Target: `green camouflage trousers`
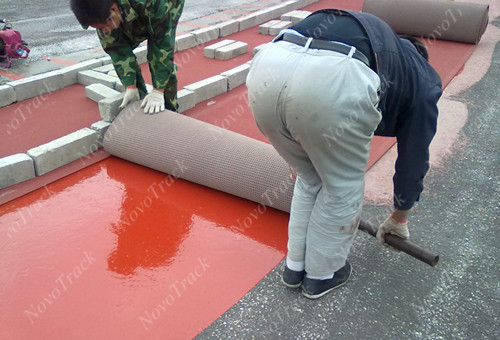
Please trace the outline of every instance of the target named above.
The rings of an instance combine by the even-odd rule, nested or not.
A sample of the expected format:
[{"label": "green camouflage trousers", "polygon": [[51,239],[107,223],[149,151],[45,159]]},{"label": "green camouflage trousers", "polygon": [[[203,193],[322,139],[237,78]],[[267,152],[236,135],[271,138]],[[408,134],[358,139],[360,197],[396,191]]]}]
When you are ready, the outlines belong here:
[{"label": "green camouflage trousers", "polygon": [[[174,62],[175,34],[177,26],[184,4],[184,0],[180,1],[174,1],[168,2],[168,6],[173,6],[168,9],[170,19],[164,24],[168,25],[162,40],[164,40],[161,44],[157,44],[151,39],[148,40],[148,54],[147,58],[149,63],[149,67],[152,77],[152,81],[155,87],[159,89],[164,89],[165,108],[172,111],[178,111],[177,90],[177,66]],[[165,67],[157,67],[157,64],[167,65]]]},{"label": "green camouflage trousers", "polygon": [[141,98],[144,98],[147,93],[146,84],[143,78],[141,70],[133,51],[142,41],[147,40],[148,44],[147,58],[154,88],[164,91],[165,105],[167,110],[178,111],[177,94],[177,67],[174,62],[175,35],[178,22],[183,10],[184,0],[115,0],[121,9],[122,19],[120,26],[110,32],[105,33],[98,29],[98,34],[104,49],[111,57],[116,71],[123,85],[127,87],[134,85],[138,88]]}]

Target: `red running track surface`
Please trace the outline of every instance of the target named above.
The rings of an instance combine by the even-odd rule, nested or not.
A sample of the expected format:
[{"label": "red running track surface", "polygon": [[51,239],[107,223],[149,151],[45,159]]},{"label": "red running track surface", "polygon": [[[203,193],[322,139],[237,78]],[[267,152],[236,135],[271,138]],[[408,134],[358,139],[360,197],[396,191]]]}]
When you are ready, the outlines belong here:
[{"label": "red running track surface", "polygon": [[[56,178],[46,179],[43,187],[0,207],[0,252],[2,260],[0,279],[0,334],[7,339],[34,338],[64,339],[77,337],[118,339],[157,338],[191,338],[200,332],[237,301],[284,258],[286,250],[286,228],[288,215],[227,194],[203,187],[112,157],[103,160],[80,170],[81,166],[69,166],[64,178],[47,185]],[[21,152],[99,120],[96,104],[84,98],[82,86],[76,85],[54,93],[45,101],[16,130],[15,138],[4,129],[0,131],[4,155]],[[245,86],[200,104],[185,114],[263,140],[245,104]],[[185,55],[189,55],[189,62],[179,68],[179,82],[182,86],[229,69],[250,59],[250,53],[227,62],[207,61],[202,55],[202,48],[176,53],[177,62]],[[475,46],[437,41],[429,45],[432,62],[447,84],[457,73]],[[251,47],[269,40],[269,36],[260,36],[253,28],[227,38],[249,42]],[[359,1],[321,1],[305,8],[310,11],[323,7],[361,8]],[[371,164],[393,144],[393,139],[378,138],[373,141]],[[0,109],[0,124],[12,122],[16,109],[25,102]]]},{"label": "red running track surface", "polygon": [[285,256],[287,215],[254,203],[203,187],[112,157],[0,207],[2,273],[1,278],[0,332],[3,339],[64,339],[84,337],[90,339],[139,339],[192,338],[237,301],[277,264]]},{"label": "red running track surface", "polygon": [[89,127],[93,123],[101,120],[97,104],[85,96],[85,85],[76,84],[66,88],[19,102],[14,103],[9,106],[0,108],[0,150],[0,158],[17,153],[24,153],[31,148],[51,141],[85,127]]}]

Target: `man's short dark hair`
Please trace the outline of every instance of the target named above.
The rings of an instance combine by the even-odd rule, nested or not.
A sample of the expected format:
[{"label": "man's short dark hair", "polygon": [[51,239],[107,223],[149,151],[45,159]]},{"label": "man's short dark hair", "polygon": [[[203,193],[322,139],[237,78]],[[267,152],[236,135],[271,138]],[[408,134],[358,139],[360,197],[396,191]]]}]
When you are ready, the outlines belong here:
[{"label": "man's short dark hair", "polygon": [[419,40],[413,36],[404,34],[400,35],[399,36],[399,37],[407,40],[410,41],[417,50],[420,55],[427,61],[429,61],[429,57],[427,49],[425,45]]},{"label": "man's short dark hair", "polygon": [[88,28],[89,25],[99,23],[106,23],[106,22],[110,15],[110,10],[115,0],[71,0],[70,5],[72,10],[80,24],[85,28]]}]

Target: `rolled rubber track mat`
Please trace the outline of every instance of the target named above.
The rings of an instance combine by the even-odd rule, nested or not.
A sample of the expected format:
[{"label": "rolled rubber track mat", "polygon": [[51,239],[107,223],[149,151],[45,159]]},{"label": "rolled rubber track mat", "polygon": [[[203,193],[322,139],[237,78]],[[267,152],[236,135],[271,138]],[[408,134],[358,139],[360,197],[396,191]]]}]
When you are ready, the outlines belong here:
[{"label": "rolled rubber track mat", "polygon": [[387,22],[398,34],[408,34],[420,37],[425,37],[433,39],[446,40],[477,44],[485,31],[488,23],[488,16],[489,6],[485,4],[480,4],[442,0],[364,0],[363,12],[371,13]]},{"label": "rolled rubber track mat", "polygon": [[293,180],[290,179],[288,166],[271,145],[254,139],[183,115],[168,111],[153,115],[145,115],[137,102],[126,107],[109,127],[104,139],[104,149],[113,155],[150,168],[202,185],[284,211],[288,213],[293,189]]}]

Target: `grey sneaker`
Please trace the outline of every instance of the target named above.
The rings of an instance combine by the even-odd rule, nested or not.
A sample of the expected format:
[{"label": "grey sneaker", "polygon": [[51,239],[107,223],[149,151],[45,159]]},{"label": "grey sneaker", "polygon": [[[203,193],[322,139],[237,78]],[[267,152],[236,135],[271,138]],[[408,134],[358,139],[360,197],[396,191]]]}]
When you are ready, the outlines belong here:
[{"label": "grey sneaker", "polygon": [[294,271],[285,266],[285,268],[282,277],[282,283],[286,286],[292,288],[297,288],[301,285],[305,275],[305,271]]},{"label": "grey sneaker", "polygon": [[339,269],[334,275],[333,279],[320,280],[312,279],[305,277],[302,283],[302,292],[304,296],[310,299],[317,299],[332,291],[334,289],[340,287],[346,283],[349,280],[352,270],[351,266],[347,260],[345,266]]}]

